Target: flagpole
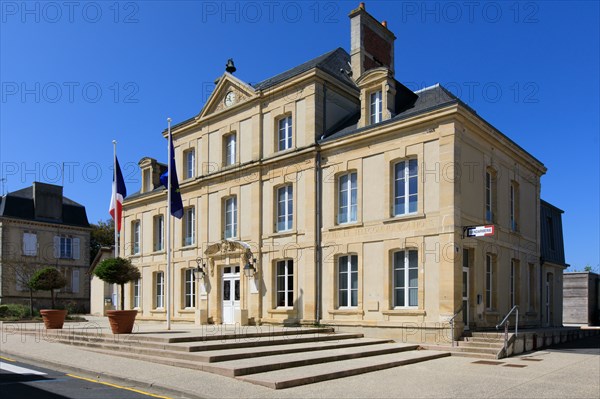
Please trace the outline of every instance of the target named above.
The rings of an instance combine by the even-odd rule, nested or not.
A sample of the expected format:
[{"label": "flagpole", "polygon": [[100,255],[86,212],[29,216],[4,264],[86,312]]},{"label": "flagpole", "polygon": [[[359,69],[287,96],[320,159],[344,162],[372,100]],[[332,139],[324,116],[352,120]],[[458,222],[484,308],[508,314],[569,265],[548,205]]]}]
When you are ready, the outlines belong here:
[{"label": "flagpole", "polygon": [[[112,191],[113,199],[113,203],[115,207],[114,214],[115,212],[114,223],[114,256],[116,259],[119,255],[118,227],[118,222],[121,215],[120,215],[118,211],[117,200],[117,176],[116,153],[116,147],[117,141],[113,139],[113,187]],[[113,296],[115,309],[118,309],[118,291],[117,285],[113,283]],[[114,295],[115,292],[117,295]]]},{"label": "flagpole", "polygon": [[171,155],[171,118],[167,118],[168,126],[168,170],[167,168],[168,174],[167,194],[168,198],[167,203],[167,235],[166,254],[167,258],[165,286],[166,296],[166,316],[167,330],[171,330],[171,292],[170,288],[171,274],[171,184],[173,171],[171,169],[172,162]]}]

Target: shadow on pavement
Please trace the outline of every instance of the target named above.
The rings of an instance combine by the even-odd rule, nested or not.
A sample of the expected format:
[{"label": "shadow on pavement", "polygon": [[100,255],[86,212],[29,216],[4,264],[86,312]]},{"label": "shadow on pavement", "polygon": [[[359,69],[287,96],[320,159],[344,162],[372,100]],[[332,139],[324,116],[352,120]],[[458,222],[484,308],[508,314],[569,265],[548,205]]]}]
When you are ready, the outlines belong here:
[{"label": "shadow on pavement", "polygon": [[545,349],[550,352],[564,352],[586,354],[600,354],[600,334],[595,336],[587,337],[582,339],[550,346]]},{"label": "shadow on pavement", "polygon": [[50,382],[55,379],[37,375],[23,375],[6,373],[0,373],[0,397],[3,399],[22,399],[26,398],[35,399],[39,398],[50,399],[63,399],[67,397],[60,395],[37,388],[26,384],[32,382]]}]

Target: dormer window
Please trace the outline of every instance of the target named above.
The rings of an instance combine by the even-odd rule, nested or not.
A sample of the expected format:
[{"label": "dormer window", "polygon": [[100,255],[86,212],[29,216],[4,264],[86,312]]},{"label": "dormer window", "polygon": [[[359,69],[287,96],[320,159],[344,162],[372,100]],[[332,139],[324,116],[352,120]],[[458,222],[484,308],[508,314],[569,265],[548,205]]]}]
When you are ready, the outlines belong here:
[{"label": "dormer window", "polygon": [[370,123],[373,124],[378,123],[382,121],[382,91],[376,91],[370,94]]},{"label": "dormer window", "polygon": [[292,148],[292,118],[290,115],[279,120],[278,125],[278,150],[283,151]]},{"label": "dormer window", "polygon": [[152,191],[152,186],[151,171],[150,169],[146,169],[144,170],[143,171],[143,187],[142,192],[148,192]]}]

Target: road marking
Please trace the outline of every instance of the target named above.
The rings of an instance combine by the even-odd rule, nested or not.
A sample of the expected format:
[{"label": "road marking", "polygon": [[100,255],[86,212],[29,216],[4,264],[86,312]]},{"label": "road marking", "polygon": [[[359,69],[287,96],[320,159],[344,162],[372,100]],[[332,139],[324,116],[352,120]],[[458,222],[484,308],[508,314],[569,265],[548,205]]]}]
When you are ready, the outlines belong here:
[{"label": "road marking", "polygon": [[27,375],[47,375],[47,373],[42,372],[21,367],[9,364],[4,363],[0,363],[0,369],[3,370],[18,374]]},{"label": "road marking", "polygon": [[67,376],[78,379],[83,380],[90,382],[101,384],[115,388],[120,389],[126,390],[137,393],[155,398],[164,399],[172,399],[172,398],[165,396],[156,395],[151,393],[139,390],[132,388],[125,387],[118,385],[106,382],[99,381],[94,379],[78,376],[71,374],[66,374]]},{"label": "road marking", "polygon": [[0,356],[0,359],[3,360],[11,362],[16,362],[16,360],[11,358]]}]

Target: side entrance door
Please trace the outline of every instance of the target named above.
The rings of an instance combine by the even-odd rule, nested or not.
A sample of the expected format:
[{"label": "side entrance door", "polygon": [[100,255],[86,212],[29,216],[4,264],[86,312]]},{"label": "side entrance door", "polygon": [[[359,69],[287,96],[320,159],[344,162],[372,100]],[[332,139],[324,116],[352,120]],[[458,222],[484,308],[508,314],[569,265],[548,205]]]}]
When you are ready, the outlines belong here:
[{"label": "side entrance door", "polygon": [[235,320],[235,311],[240,309],[240,266],[226,266],[223,268],[222,285],[222,316],[223,324],[234,324]]}]

